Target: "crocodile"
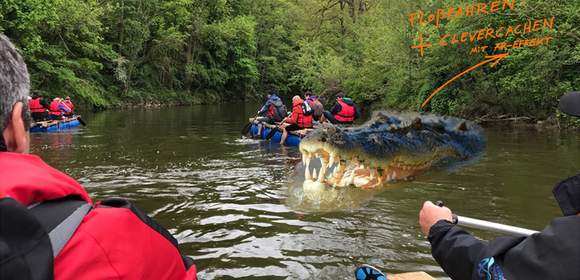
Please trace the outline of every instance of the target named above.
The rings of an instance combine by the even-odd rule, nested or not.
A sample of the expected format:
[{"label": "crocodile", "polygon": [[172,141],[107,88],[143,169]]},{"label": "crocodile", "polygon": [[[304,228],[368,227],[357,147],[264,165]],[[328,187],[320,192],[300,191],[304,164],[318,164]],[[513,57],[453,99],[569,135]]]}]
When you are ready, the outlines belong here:
[{"label": "crocodile", "polygon": [[[398,180],[411,180],[430,169],[438,167],[448,167],[467,162],[476,158],[483,150],[486,145],[482,130],[476,123],[460,118],[428,114],[376,112],[370,120],[358,127],[342,127],[329,124],[323,124],[303,138],[299,147],[305,169],[305,177],[304,186],[324,186],[342,187],[353,186],[363,188],[374,188]],[[319,168],[310,163],[320,160]]]}]

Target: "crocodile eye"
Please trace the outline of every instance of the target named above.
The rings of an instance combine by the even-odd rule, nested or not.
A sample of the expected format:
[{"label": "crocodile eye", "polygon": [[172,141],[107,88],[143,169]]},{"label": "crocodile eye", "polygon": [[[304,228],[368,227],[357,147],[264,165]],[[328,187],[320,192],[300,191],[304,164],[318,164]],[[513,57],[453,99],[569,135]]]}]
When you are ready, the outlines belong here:
[{"label": "crocodile eye", "polygon": [[326,137],[322,137],[321,140],[321,142],[326,142],[327,141]]}]

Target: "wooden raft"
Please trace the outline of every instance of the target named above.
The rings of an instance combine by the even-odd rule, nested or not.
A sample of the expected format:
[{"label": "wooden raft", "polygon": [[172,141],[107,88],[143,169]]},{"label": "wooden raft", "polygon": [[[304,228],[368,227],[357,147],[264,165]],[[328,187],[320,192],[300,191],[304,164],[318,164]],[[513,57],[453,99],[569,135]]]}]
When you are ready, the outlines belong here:
[{"label": "wooden raft", "polygon": [[411,273],[406,273],[391,275],[387,275],[387,276],[389,280],[436,280],[428,274],[424,272],[409,272]]},{"label": "wooden raft", "polygon": [[[312,130],[312,128],[305,128],[307,129],[303,129],[289,132],[289,134],[291,134],[299,136],[301,138],[303,138],[306,134]],[[265,123],[263,123],[263,126],[268,128],[272,129],[276,128],[276,125],[269,124]]]},{"label": "wooden raft", "polygon": [[33,123],[32,127],[36,127],[36,126],[44,128],[47,127],[58,124],[60,122],[57,120],[47,120],[45,121],[41,121]]},{"label": "wooden raft", "polygon": [[32,127],[40,127],[44,128],[55,125],[62,122],[67,122],[72,121],[78,119],[77,117],[66,117],[65,119],[61,120],[48,120],[36,122],[35,121],[32,125]]}]

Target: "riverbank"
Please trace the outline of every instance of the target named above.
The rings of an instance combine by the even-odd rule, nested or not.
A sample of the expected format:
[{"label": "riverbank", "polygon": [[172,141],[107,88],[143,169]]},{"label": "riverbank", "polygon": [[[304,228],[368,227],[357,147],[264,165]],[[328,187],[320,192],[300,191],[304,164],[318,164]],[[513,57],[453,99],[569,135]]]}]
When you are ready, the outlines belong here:
[{"label": "riverbank", "polygon": [[176,91],[163,89],[155,90],[140,90],[130,90],[125,93],[117,94],[110,94],[104,102],[95,103],[90,100],[78,99],[77,103],[81,108],[95,112],[123,108],[148,108],[178,106],[201,105],[214,105],[233,101],[237,102],[244,101],[244,98],[256,99],[257,98],[250,93],[245,94],[241,97],[234,98],[232,93],[222,93],[210,90],[206,90],[194,92],[184,91]]},{"label": "riverbank", "polygon": [[[103,106],[85,105],[81,103],[81,107],[90,108],[94,111],[101,111],[110,109],[129,108],[147,108],[196,105],[212,105],[226,103],[235,103],[252,100],[256,102],[256,110],[259,105],[260,96],[256,93],[246,93],[240,96],[230,92],[223,93],[207,90],[195,92],[183,91],[159,90],[154,91],[138,90],[131,90],[126,93],[113,97],[109,100],[109,104]],[[524,127],[540,129],[580,129],[580,119],[567,116],[554,109],[555,113],[551,115],[541,114],[530,114],[528,115],[508,114],[477,112],[472,111],[465,114],[458,114],[454,116],[471,120],[483,126],[503,126]],[[381,102],[365,104],[360,107],[367,116],[369,112],[384,110],[392,112],[393,108],[387,108],[385,104]],[[283,96],[288,108],[290,108],[289,103],[291,96]],[[406,109],[410,112],[414,109]],[[325,108],[330,108],[328,104]],[[405,111],[407,110],[395,110],[398,111]]]},{"label": "riverbank", "polygon": [[141,107],[149,107],[172,106],[194,105],[215,104],[222,103],[226,100],[225,95],[214,91],[193,92],[183,91],[177,91],[161,90],[153,92],[154,91],[131,90],[125,95],[123,95],[119,103],[112,106],[115,107],[120,108]]},{"label": "riverbank", "polygon": [[485,127],[507,126],[517,128],[530,128],[540,130],[572,129],[580,129],[580,119],[560,114],[546,118],[537,118],[526,116],[513,116],[505,115],[491,116],[487,115],[476,117],[473,121]]}]

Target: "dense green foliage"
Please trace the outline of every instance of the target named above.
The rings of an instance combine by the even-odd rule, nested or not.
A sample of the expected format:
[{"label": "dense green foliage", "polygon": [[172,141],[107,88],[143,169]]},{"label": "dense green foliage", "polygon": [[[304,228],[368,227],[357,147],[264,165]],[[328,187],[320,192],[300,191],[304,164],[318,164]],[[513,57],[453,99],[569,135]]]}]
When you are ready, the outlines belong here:
[{"label": "dense green foliage", "polygon": [[554,38],[550,44],[529,48],[512,49],[509,57],[493,68],[486,65],[467,74],[438,93],[426,109],[441,113],[461,115],[527,115],[544,118],[556,114],[555,105],[565,91],[578,89],[580,84],[580,46],[579,41],[580,6],[577,1],[519,0],[516,9],[489,15],[460,18],[442,22],[438,28],[431,25],[412,28],[407,17],[408,13],[419,10],[427,11],[475,2],[458,0],[436,1],[368,0],[1,0],[0,5],[0,29],[18,45],[27,60],[35,89],[48,96],[69,95],[94,107],[106,107],[124,102],[210,102],[259,96],[266,90],[275,89],[289,96],[309,88],[328,97],[338,89],[343,89],[360,103],[381,107],[416,110],[430,93],[455,75],[483,60],[483,55],[469,55],[469,49],[474,45],[462,44],[452,47],[442,47],[436,44],[420,56],[418,50],[409,48],[418,42],[419,32],[432,41],[446,33],[451,34],[555,16],[555,29],[540,34]]}]

